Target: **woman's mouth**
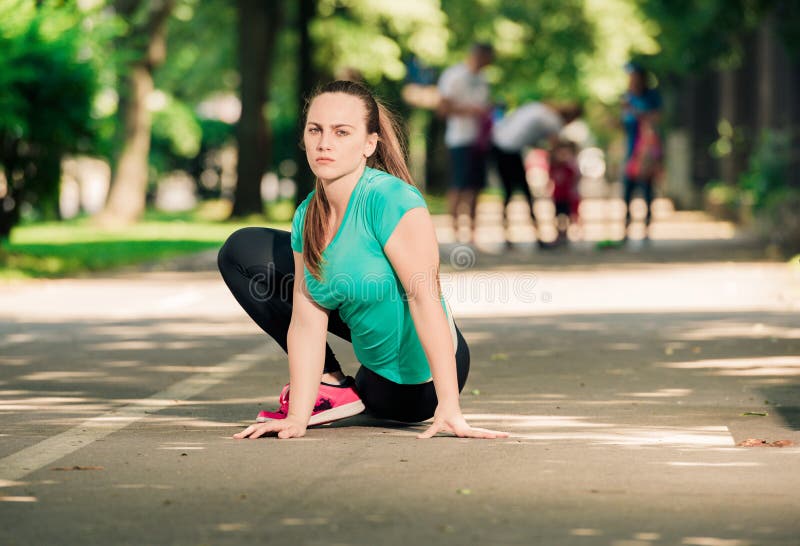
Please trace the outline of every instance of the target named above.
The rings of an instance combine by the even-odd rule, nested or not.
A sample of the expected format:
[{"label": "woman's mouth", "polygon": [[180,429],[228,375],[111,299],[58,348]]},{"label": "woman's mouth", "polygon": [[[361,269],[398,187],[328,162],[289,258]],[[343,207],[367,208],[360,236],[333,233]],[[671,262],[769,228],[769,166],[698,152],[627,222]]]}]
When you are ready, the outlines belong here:
[{"label": "woman's mouth", "polygon": [[327,157],[319,157],[315,159],[315,162],[319,164],[326,164],[331,163],[335,160],[334,159]]}]

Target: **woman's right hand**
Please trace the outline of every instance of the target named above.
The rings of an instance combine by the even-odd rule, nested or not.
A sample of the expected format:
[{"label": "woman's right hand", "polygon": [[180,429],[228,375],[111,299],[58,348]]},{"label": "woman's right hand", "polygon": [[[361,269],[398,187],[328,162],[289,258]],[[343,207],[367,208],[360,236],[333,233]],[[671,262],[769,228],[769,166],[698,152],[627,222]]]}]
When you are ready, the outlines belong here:
[{"label": "woman's right hand", "polygon": [[241,432],[233,435],[233,438],[240,439],[248,438],[253,439],[258,438],[268,433],[276,433],[279,439],[299,438],[305,435],[307,425],[296,420],[288,416],[286,419],[274,420],[263,423],[256,423],[249,426]]}]

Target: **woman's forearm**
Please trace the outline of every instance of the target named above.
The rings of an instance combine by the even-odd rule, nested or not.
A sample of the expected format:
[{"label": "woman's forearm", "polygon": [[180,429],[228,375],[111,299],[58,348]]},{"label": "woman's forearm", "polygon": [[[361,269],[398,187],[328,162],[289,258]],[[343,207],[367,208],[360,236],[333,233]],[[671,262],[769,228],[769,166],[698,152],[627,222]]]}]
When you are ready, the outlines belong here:
[{"label": "woman's forearm", "polygon": [[318,392],[324,365],[326,336],[326,332],[316,332],[314,328],[310,328],[302,324],[291,321],[287,337],[287,345],[289,358],[290,386],[289,416],[307,424],[311,416]]},{"label": "woman's forearm", "polygon": [[440,406],[451,408],[459,408],[459,393],[454,349],[449,325],[446,316],[439,299],[426,295],[409,300],[409,306],[416,329],[430,366],[438,401]]}]

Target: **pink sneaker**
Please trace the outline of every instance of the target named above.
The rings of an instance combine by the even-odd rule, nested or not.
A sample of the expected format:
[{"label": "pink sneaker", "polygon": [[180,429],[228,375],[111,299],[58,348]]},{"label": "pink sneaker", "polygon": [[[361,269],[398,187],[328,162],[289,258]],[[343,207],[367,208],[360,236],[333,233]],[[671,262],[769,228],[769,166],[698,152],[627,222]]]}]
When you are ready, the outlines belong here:
[{"label": "pink sneaker", "polygon": [[[353,378],[348,376],[342,385],[337,386],[321,383],[319,389],[317,399],[308,426],[327,423],[356,415],[364,411],[365,407],[355,390]],[[289,383],[282,389],[279,399],[279,407],[275,412],[265,411],[260,411],[256,419],[257,423],[286,418],[289,410]]]}]

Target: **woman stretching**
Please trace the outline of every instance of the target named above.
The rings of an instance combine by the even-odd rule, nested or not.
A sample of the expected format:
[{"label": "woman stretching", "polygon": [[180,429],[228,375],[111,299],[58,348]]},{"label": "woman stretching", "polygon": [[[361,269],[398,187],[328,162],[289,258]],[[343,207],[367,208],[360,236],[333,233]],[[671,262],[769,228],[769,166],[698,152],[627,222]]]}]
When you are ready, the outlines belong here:
[{"label": "woman stretching", "polygon": [[[485,438],[507,437],[505,433],[470,427],[461,413],[459,395],[469,372],[469,350],[441,293],[439,282],[439,252],[433,224],[420,191],[413,185],[391,115],[363,85],[348,81],[335,81],[321,88],[309,102],[305,114],[303,143],[309,164],[316,177],[316,187],[296,209],[290,233],[270,228],[244,228],[233,233],[219,251],[218,266],[229,289],[251,318],[288,352],[290,379],[280,396],[280,407],[274,412],[260,412],[256,423],[233,436],[237,438],[257,438],[270,432],[284,438],[303,437],[308,426],[346,418],[366,410],[378,418],[414,423],[433,418],[433,423],[418,437],[429,438],[442,431],[462,437]],[[345,377],[325,338],[328,331],[351,342],[361,366],[355,377]]]}]

